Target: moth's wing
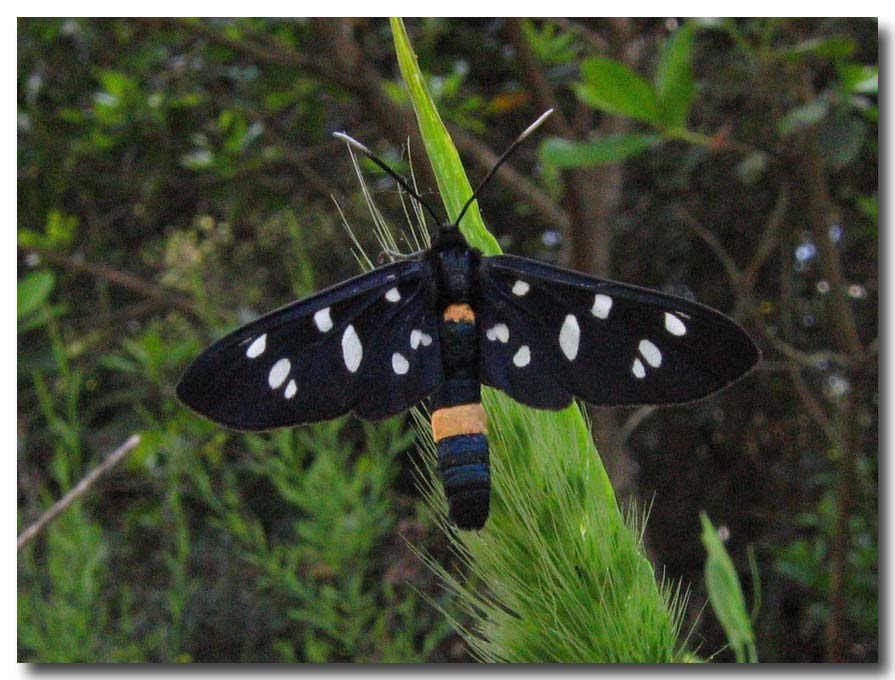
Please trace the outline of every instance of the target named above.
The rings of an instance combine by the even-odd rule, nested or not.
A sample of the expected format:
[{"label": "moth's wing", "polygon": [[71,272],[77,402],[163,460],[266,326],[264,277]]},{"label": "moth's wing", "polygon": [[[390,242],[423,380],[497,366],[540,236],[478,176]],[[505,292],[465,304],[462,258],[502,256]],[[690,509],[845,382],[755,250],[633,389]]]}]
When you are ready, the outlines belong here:
[{"label": "moth's wing", "polygon": [[[202,353],[185,372],[177,388],[178,397],[192,409],[214,421],[236,429],[260,430],[330,419],[352,410],[364,418],[377,419],[397,414],[422,400],[443,382],[437,330],[434,281],[429,263],[416,260],[387,265],[274,311],[224,337]],[[414,342],[421,334],[430,343]]]},{"label": "moth's wing", "polygon": [[512,256],[484,257],[479,279],[480,365],[483,382],[502,390],[520,402],[541,408],[559,408],[568,404],[573,396],[596,405],[662,404],[686,402],[709,395],[747,373],[761,357],[751,338],[731,318],[698,303],[634,286],[599,279],[531,260]]}]

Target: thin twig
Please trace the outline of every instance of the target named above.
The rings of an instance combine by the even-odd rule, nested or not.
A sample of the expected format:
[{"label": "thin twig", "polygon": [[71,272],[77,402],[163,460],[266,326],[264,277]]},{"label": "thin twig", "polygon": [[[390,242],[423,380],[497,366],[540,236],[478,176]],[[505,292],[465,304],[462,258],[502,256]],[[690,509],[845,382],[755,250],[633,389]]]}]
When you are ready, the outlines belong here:
[{"label": "thin twig", "polygon": [[636,410],[627,418],[617,434],[615,440],[615,445],[618,447],[626,446],[627,442],[630,437],[651,414],[656,411],[657,407],[650,405],[640,407]]},{"label": "thin twig", "polygon": [[[504,165],[497,175],[497,179],[516,196],[523,200],[549,224],[554,228],[567,233],[571,223],[568,213],[535,183],[509,165]],[[461,129],[450,125],[450,133],[457,147],[466,157],[475,162],[482,168],[490,169],[499,157],[492,149]]]},{"label": "thin twig", "polygon": [[708,246],[725,269],[735,294],[740,290],[740,285],[743,275],[735,261],[720,241],[710,230],[703,226],[695,216],[684,206],[677,206],[677,213],[682,223]]},{"label": "thin twig", "polygon": [[841,436],[831,422],[829,417],[824,410],[820,403],[814,396],[805,382],[797,365],[790,364],[790,368],[789,373],[797,394],[806,408],[807,412],[815,421],[829,441],[831,445],[836,446],[841,443]]},{"label": "thin twig", "polygon": [[114,467],[131,451],[140,443],[140,436],[135,434],[130,437],[118,448],[83,478],[75,486],[44,513],[41,517],[22,532],[17,539],[17,552],[29,543],[76,500],[86,493],[99,479]]}]

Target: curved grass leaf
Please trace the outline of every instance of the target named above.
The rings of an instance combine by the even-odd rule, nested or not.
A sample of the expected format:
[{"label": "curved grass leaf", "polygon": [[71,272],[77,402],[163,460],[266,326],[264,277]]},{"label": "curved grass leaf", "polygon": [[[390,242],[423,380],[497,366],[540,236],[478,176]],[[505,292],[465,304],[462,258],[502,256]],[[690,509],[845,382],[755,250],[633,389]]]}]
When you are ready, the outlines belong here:
[{"label": "curved grass leaf", "polygon": [[[669,662],[681,657],[677,639],[681,610],[679,597],[666,585],[659,584],[640,544],[640,534],[625,522],[581,410],[575,405],[556,413],[525,408],[499,392],[485,388],[482,400],[488,414],[493,474],[492,513],[484,531],[463,533],[448,526],[444,496],[431,471],[420,479],[431,509],[467,570],[466,578],[447,571],[433,560],[429,561],[468,618],[454,623],[479,658],[489,661],[518,662]],[[394,18],[391,23],[400,68],[449,214],[454,215],[471,191],[459,157],[429,96],[402,21]],[[500,251],[476,210],[461,226],[468,241],[490,255]],[[428,464],[434,467],[434,451],[427,424],[421,419],[421,439],[429,450]]]},{"label": "curved grass leaf", "polygon": [[[472,189],[464,171],[457,151],[426,87],[425,80],[401,21],[392,18],[392,27],[400,71],[408,89],[428,157],[433,168],[441,197],[450,218],[454,220],[472,193]],[[476,202],[469,209],[460,227],[469,244],[478,248],[486,255],[498,254],[501,250],[496,240],[485,228]]]},{"label": "curved grass leaf", "polygon": [[715,528],[704,511],[700,516],[702,527],[702,540],[707,552],[705,567],[705,577],[707,589],[712,608],[725,631],[728,640],[734,651],[738,663],[750,662],[754,664],[758,661],[754,635],[749,614],[746,608],[745,600],[736,570]]}]

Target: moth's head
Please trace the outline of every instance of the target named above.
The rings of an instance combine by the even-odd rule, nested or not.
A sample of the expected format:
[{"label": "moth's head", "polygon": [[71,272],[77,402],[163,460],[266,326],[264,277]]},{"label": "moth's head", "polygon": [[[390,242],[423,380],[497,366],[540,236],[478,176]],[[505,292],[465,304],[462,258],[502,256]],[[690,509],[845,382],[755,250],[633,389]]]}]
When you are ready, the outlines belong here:
[{"label": "moth's head", "polygon": [[458,246],[462,247],[467,245],[465,240],[457,224],[445,221],[440,224],[437,232],[433,240],[432,246],[439,249],[443,249]]}]

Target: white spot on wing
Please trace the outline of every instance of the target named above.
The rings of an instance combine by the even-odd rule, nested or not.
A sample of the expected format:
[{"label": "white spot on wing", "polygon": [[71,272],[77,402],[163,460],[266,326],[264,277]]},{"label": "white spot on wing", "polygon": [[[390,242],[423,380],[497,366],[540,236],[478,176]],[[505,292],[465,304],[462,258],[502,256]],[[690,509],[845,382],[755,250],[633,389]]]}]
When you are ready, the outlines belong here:
[{"label": "white spot on wing", "polygon": [[638,348],[641,354],[650,366],[657,368],[662,364],[662,354],[656,345],[647,339],[644,339],[640,341]]},{"label": "white spot on wing", "polygon": [[613,304],[612,298],[604,294],[598,294],[595,295],[594,304],[591,311],[594,316],[601,319],[607,319]]},{"label": "white spot on wing", "polygon": [[317,311],[314,315],[314,321],[317,327],[320,332],[326,332],[332,329],[333,325],[330,314],[330,306]]},{"label": "white spot on wing", "polygon": [[276,362],[271,369],[268,377],[268,381],[271,389],[276,389],[280,387],[286,379],[291,368],[291,364],[289,360],[284,358]]},{"label": "white spot on wing", "polygon": [[646,373],[645,368],[640,360],[641,359],[635,359],[632,366],[632,373],[636,378],[641,379],[645,377]]},{"label": "white spot on wing", "polygon": [[512,289],[512,293],[518,296],[523,296],[527,294],[530,289],[530,285],[526,282],[521,280],[517,280],[514,284]]},{"label": "white spot on wing", "polygon": [[565,317],[560,331],[559,338],[560,346],[564,354],[569,361],[573,361],[576,357],[578,352],[580,339],[580,329],[576,317],[570,314]]},{"label": "white spot on wing", "polygon": [[254,340],[247,349],[246,354],[247,358],[253,359],[263,354],[266,348],[266,334],[263,334]]},{"label": "white spot on wing", "polygon": [[531,357],[530,348],[526,345],[522,345],[513,357],[513,362],[515,366],[522,368],[526,366],[530,363]]},{"label": "white spot on wing", "polygon": [[486,336],[489,341],[498,341],[504,344],[508,342],[509,338],[509,329],[504,323],[498,323],[486,331]]},{"label": "white spot on wing", "polygon": [[363,355],[363,350],[361,342],[353,326],[350,323],[345,329],[341,341],[344,361],[347,369],[353,374],[357,371],[361,363]]},{"label": "white spot on wing", "polygon": [[410,336],[410,344],[412,349],[416,350],[421,344],[424,346],[429,346],[432,342],[432,337],[418,329],[412,329]]},{"label": "white spot on wing", "polygon": [[682,336],[686,334],[687,328],[680,318],[666,311],[664,315],[665,326],[666,330],[673,335],[678,336]]},{"label": "white spot on wing", "polygon": [[400,292],[397,287],[393,287],[385,294],[385,298],[390,302],[395,303],[401,300],[401,296]]},{"label": "white spot on wing", "polygon": [[409,362],[402,354],[395,352],[392,357],[392,364],[393,370],[396,375],[403,375],[407,373],[409,369]]},{"label": "white spot on wing", "polygon": [[286,399],[292,399],[295,395],[297,391],[297,385],[294,379],[289,381],[285,390],[284,395]]}]

